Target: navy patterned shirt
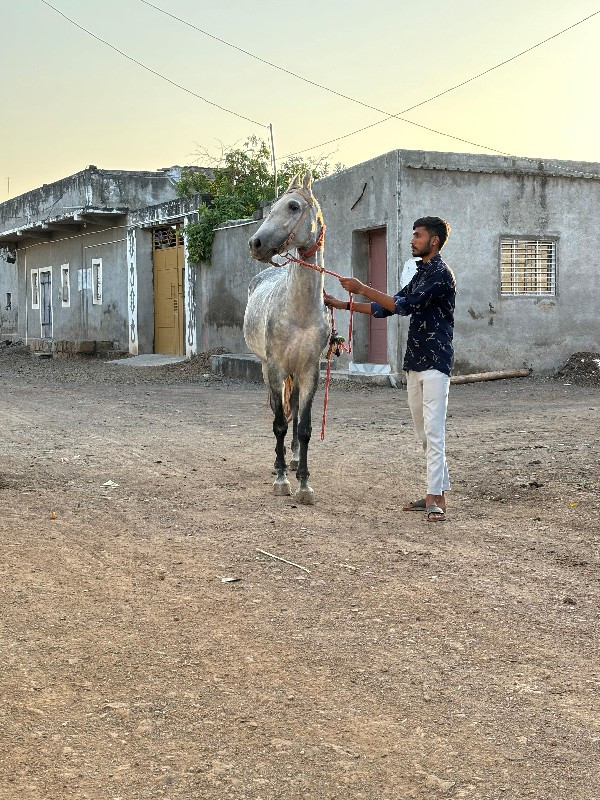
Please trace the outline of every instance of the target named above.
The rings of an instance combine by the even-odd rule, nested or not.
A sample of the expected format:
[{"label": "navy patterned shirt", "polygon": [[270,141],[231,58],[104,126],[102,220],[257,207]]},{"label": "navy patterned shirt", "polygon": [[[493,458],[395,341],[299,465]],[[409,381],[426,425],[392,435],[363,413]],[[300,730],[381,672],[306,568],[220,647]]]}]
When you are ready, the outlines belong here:
[{"label": "navy patterned shirt", "polygon": [[406,349],[403,367],[405,371],[423,371],[429,369],[436,369],[450,376],[453,363],[453,336],[456,287],[453,273],[437,253],[428,263],[419,262],[416,273],[409,283],[394,296],[395,304],[394,313],[374,302],[370,303],[372,315],[376,317],[387,317],[395,313],[404,316],[411,315],[408,332]]}]

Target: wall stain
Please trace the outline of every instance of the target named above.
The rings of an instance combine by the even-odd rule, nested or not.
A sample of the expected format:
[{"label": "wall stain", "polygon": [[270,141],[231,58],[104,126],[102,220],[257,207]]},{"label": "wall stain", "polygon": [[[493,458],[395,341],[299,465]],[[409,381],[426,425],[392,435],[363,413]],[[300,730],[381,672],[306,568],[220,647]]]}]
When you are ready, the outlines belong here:
[{"label": "wall stain", "polygon": [[474,319],[481,319],[483,318],[483,314],[479,312],[476,312],[474,309],[470,308],[468,310],[469,315]]}]

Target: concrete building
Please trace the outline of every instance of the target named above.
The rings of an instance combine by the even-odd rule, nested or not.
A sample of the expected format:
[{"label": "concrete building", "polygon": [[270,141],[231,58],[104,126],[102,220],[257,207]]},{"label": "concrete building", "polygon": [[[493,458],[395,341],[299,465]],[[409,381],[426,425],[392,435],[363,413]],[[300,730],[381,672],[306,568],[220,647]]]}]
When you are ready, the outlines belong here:
[{"label": "concrete building", "polygon": [[132,353],[153,352],[156,339],[171,352],[183,352],[184,293],[190,277],[185,258],[182,231],[186,208],[196,215],[201,196],[185,202],[177,201],[176,182],[181,174],[180,166],[151,172],[100,170],[92,165],[81,172],[0,204],[0,334],[4,339],[18,337],[37,349],[89,352],[97,348],[121,350]]},{"label": "concrete building", "polygon": [[[338,273],[355,276],[392,295],[406,283],[414,266],[409,245],[415,218],[432,214],[448,219],[453,229],[442,255],[456,273],[458,289],[455,329],[456,373],[532,367],[538,373],[551,372],[563,364],[574,351],[600,351],[600,325],[593,301],[599,284],[590,255],[591,224],[600,211],[600,164],[396,150],[321,180],[314,185],[327,225],[325,266]],[[211,265],[189,262],[182,233],[206,198],[176,199],[175,183],[181,168],[147,172],[112,172],[92,168],[0,205],[0,335],[59,350],[78,340],[133,353],[155,352],[193,354],[223,347],[238,355],[248,352],[241,332],[249,279],[263,267],[249,258],[247,241],[260,224],[258,219],[229,222],[216,231]],[[339,368],[374,374],[400,374],[408,320],[396,317],[381,321],[357,316],[352,359],[340,358]],[[337,329],[344,334],[349,316],[336,312]],[[327,291],[340,294],[338,281],[327,276]]]},{"label": "concrete building", "polygon": [[[600,212],[600,164],[397,150],[320,180],[314,186],[327,226],[325,261],[327,268],[341,274],[352,275],[392,295],[406,283],[412,271],[410,244],[414,219],[428,214],[448,219],[453,230],[442,254],[456,275],[458,288],[455,324],[456,374],[530,367],[537,373],[549,373],[560,367],[575,351],[600,351],[600,321],[594,300],[598,292],[598,279],[589,246],[593,243],[593,222]],[[258,225],[249,221],[246,226],[217,231],[212,268],[220,283],[212,288],[229,311],[220,314],[220,328],[209,317],[205,331],[204,347],[225,343],[234,352],[245,350],[240,328],[245,299],[243,290],[258,267],[243,257],[246,241]],[[339,364],[359,372],[401,372],[408,320],[397,317],[382,321],[356,316],[352,363],[340,358]],[[336,326],[343,335],[347,325],[347,313],[336,311]],[[340,297],[339,282],[326,276],[326,289]]]}]

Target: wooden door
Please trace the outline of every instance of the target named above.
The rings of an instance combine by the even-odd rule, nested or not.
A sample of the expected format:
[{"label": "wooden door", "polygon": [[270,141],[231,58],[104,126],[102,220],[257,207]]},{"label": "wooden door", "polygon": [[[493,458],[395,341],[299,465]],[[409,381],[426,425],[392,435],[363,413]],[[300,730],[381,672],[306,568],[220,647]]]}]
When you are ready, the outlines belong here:
[{"label": "wooden door", "polygon": [[[368,255],[368,284],[372,287],[387,294],[387,262],[386,229],[379,229],[369,232]],[[381,364],[388,363],[387,344],[387,318],[380,319],[370,316],[368,358],[369,363]]]},{"label": "wooden door", "polygon": [[183,331],[184,314],[183,301],[184,248],[177,231],[172,239],[166,236],[157,237],[155,231],[153,255],[154,275],[154,301],[155,323],[154,353],[180,355],[184,354]]}]

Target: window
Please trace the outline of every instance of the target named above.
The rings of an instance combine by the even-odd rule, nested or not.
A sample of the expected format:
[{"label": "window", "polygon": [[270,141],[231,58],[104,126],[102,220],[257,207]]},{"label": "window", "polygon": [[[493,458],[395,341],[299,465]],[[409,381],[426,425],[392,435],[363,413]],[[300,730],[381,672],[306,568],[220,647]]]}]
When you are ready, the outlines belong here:
[{"label": "window", "polygon": [[92,259],[92,300],[93,304],[102,304],[102,259]]},{"label": "window", "polygon": [[501,294],[505,296],[526,295],[555,295],[556,289],[556,242],[552,240],[502,238],[501,243]]},{"label": "window", "polygon": [[61,289],[62,307],[70,307],[70,292],[69,269],[69,264],[63,264],[61,267]]},{"label": "window", "polygon": [[12,310],[12,292],[7,292],[6,295],[6,303],[5,310],[10,311],[8,310]]},{"label": "window", "polygon": [[152,236],[153,250],[172,248],[183,244],[183,233],[181,227],[178,224],[152,229]]},{"label": "window", "polygon": [[38,270],[31,270],[31,305],[32,309],[39,309],[39,274]]}]

